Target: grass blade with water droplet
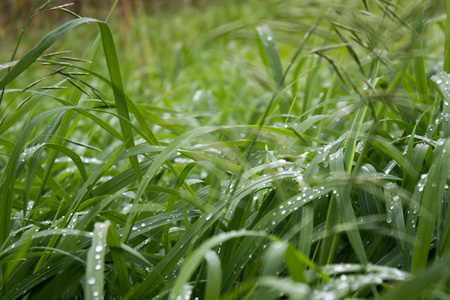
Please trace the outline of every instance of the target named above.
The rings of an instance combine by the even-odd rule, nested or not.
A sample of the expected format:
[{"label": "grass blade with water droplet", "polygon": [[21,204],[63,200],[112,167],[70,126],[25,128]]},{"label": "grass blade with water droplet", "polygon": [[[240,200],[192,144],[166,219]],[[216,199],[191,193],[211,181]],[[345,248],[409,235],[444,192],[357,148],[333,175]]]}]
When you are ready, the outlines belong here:
[{"label": "grass blade with water droplet", "polygon": [[84,295],[86,299],[91,300],[97,299],[103,297],[104,286],[105,258],[106,245],[107,245],[106,241],[108,233],[109,222],[102,223],[95,223],[92,239],[92,244],[88,252],[87,258],[85,283],[85,293]]}]

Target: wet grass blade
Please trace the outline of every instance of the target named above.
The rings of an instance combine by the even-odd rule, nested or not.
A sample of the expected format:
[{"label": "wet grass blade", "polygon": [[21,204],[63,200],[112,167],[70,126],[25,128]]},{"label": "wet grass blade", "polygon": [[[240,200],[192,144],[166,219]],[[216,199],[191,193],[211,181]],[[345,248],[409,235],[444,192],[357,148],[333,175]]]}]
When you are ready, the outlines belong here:
[{"label": "wet grass blade", "polygon": [[94,300],[94,299],[103,297],[104,285],[104,280],[105,264],[104,262],[106,246],[107,245],[106,241],[108,233],[109,222],[102,223],[96,223],[94,229],[92,239],[92,244],[88,252],[86,268],[86,276],[85,295],[86,299]]},{"label": "wet grass blade", "polygon": [[[337,205],[338,210],[341,216],[341,221],[352,226],[352,224],[356,224],[356,219],[350,197],[348,184],[340,183],[336,188],[336,194],[335,194]],[[364,264],[368,262],[366,254],[362,241],[361,236],[357,229],[347,231],[347,235],[353,248],[353,249],[358,257],[360,262]],[[344,166],[344,159],[342,149],[337,152],[330,155],[330,169],[331,173],[335,176],[341,176],[346,173]]]},{"label": "wet grass blade", "polygon": [[432,164],[428,173],[427,180],[423,193],[423,197],[422,204],[420,208],[420,215],[418,223],[417,236],[412,259],[411,272],[415,273],[425,269],[428,263],[428,257],[431,246],[436,221],[438,217],[439,209],[442,205],[443,193],[444,193],[448,172],[450,168],[450,141],[446,139],[442,139],[438,141],[436,149],[434,151]]},{"label": "wet grass blade", "polygon": [[[444,134],[443,137],[446,138],[450,137],[450,94],[449,90],[450,86],[450,75],[444,72],[438,74],[431,77],[431,79],[437,89],[444,99],[443,104],[442,114],[443,120],[443,130]],[[450,37],[449,42],[450,44]]]},{"label": "wet grass blade", "polygon": [[108,227],[107,237],[106,241],[110,251],[114,265],[114,271],[116,278],[116,285],[119,287],[121,295],[125,295],[131,288],[131,284],[130,282],[128,270],[123,250],[121,245],[119,236],[117,232],[113,226]]},{"label": "wet grass blade", "polygon": [[186,260],[181,269],[174,286],[173,290],[169,299],[173,300],[177,298],[181,292],[185,284],[188,284],[190,278],[206,255],[210,250],[212,248],[231,239],[247,236],[265,236],[265,234],[260,232],[254,232],[242,230],[240,231],[233,231],[228,233],[224,233],[216,236],[205,242],[193,252]]}]

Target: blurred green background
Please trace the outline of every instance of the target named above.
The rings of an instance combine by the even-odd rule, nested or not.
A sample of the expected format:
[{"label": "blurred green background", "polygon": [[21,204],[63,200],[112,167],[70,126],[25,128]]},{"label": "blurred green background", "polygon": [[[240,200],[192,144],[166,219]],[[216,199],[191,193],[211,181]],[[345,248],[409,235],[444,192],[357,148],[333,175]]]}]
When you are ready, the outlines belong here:
[{"label": "blurred green background", "polygon": [[[76,0],[72,1],[62,0],[47,1],[25,0],[2,0],[0,3],[0,38],[7,38],[9,34],[14,33],[13,28],[20,28],[31,10],[39,8],[47,2],[51,2],[51,6],[55,7],[57,6],[72,3],[68,8],[72,11],[82,16],[87,16],[95,18],[104,19],[114,2],[114,0]],[[162,12],[173,12],[185,9],[193,6],[202,7],[217,0],[120,0],[117,5],[116,13],[115,14],[125,18],[130,18],[135,10],[139,10],[147,13],[150,15],[155,15]],[[69,15],[62,11],[57,12],[53,11],[52,13],[41,14],[33,19],[34,29],[40,29],[54,23],[56,19],[58,21],[69,19]]]}]

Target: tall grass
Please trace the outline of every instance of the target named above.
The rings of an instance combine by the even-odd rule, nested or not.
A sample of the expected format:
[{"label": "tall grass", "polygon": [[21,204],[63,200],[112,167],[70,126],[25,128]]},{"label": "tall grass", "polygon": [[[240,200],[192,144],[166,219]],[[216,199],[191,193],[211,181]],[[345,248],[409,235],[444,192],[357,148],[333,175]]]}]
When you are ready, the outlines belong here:
[{"label": "tall grass", "polygon": [[[167,18],[150,19],[137,10],[133,25],[125,29],[93,18],[75,18],[48,33],[17,60],[1,64],[0,163],[1,176],[0,231],[1,299],[341,299],[350,297],[392,299],[449,298],[449,233],[448,216],[450,155],[448,48],[449,33],[445,16],[445,3],[430,1],[311,1],[235,2],[209,7],[206,13],[195,9]],[[78,40],[88,30],[99,34],[96,40]],[[75,51],[71,54],[61,49],[63,40]],[[88,52],[82,52],[88,43],[92,44]],[[207,31],[201,24],[211,24]]]}]

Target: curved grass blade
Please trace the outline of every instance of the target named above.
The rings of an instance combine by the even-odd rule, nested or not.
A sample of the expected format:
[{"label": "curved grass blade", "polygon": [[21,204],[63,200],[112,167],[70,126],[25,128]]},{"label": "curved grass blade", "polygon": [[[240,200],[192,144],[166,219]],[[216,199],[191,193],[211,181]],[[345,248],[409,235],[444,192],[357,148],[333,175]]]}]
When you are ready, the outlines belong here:
[{"label": "curved grass blade", "polygon": [[[299,194],[287,199],[271,210],[258,221],[252,230],[262,230],[267,232],[271,231],[286,218],[299,209],[301,209],[304,205],[332,192],[337,182],[330,180],[318,186],[312,187],[299,193]],[[253,236],[244,238],[235,252],[231,260],[224,270],[224,283],[222,289],[223,292],[228,292],[231,288],[233,284],[239,276],[243,268],[248,262],[251,256],[261,244],[262,238]]]},{"label": "curved grass blade", "polygon": [[[146,188],[157,172],[164,163],[177,149],[190,142],[196,137],[210,132],[218,130],[223,129],[223,127],[201,127],[185,133],[179,136],[172,141],[155,159],[149,168],[144,175],[143,178],[138,187],[135,198],[132,205],[136,205],[141,198]],[[127,240],[131,222],[132,216],[131,213],[128,217],[125,227],[125,230],[122,239],[123,242]],[[200,205],[201,210],[204,211],[207,209],[202,205]]]},{"label": "curved grass blade", "polygon": [[263,237],[267,235],[262,232],[257,232],[251,231],[242,230],[238,231],[232,231],[227,233],[223,233],[215,236],[205,242],[196,249],[186,260],[183,264],[179,274],[177,277],[172,293],[168,299],[175,300],[180,294],[182,290],[184,285],[188,283],[190,278],[198,267],[208,252],[211,251],[210,249],[217,246],[221,243],[223,243],[229,240],[246,236],[256,236]]},{"label": "curved grass blade", "polygon": [[39,43],[24,55],[4,77],[0,81],[0,89],[2,89],[18,76],[30,66],[51,46],[60,38],[70,30],[82,24],[93,22],[100,22],[94,19],[88,18],[81,18],[69,21],[49,33],[42,38]]}]

